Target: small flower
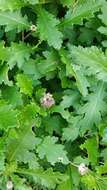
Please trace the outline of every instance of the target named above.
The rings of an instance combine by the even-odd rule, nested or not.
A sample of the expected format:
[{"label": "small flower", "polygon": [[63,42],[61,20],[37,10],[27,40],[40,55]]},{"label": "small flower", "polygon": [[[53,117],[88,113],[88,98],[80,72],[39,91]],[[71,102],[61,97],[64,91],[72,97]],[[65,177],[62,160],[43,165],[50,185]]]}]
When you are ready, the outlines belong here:
[{"label": "small flower", "polygon": [[41,105],[46,108],[48,108],[52,107],[55,103],[55,101],[52,95],[53,94],[47,93],[45,94],[44,95],[40,100]]},{"label": "small flower", "polygon": [[58,157],[59,162],[63,162],[63,157]]},{"label": "small flower", "polygon": [[30,28],[31,31],[35,32],[37,30],[37,26],[33,25],[31,25]]},{"label": "small flower", "polygon": [[12,181],[8,181],[6,186],[7,188],[7,190],[12,190],[13,188],[13,182]]},{"label": "small flower", "polygon": [[87,174],[88,170],[88,166],[87,168],[84,163],[81,163],[78,167],[79,174],[80,173],[83,177],[83,175]]}]

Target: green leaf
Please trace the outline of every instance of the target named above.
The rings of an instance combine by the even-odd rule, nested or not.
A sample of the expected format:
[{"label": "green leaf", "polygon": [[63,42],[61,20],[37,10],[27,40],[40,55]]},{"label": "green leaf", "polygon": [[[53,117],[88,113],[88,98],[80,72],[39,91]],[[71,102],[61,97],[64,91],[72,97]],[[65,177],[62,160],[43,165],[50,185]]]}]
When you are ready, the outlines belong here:
[{"label": "green leaf", "polygon": [[8,77],[8,73],[9,69],[7,65],[0,65],[0,84],[2,84],[3,83],[9,85],[7,86],[11,86],[12,85],[12,81],[9,81]]},{"label": "green leaf", "polygon": [[0,137],[0,172],[4,171],[5,169],[5,145],[4,138]]},{"label": "green leaf", "polygon": [[84,175],[81,179],[82,183],[84,183],[86,188],[89,190],[91,189],[100,190],[106,190],[107,182],[107,177],[100,176],[96,174],[92,173],[88,174],[90,175]]},{"label": "green leaf", "polygon": [[4,45],[5,45],[4,41],[0,42],[0,59],[2,62],[2,63],[8,59],[8,52]]},{"label": "green leaf", "polygon": [[79,117],[74,117],[76,118],[71,118],[71,123],[67,125],[69,126],[63,129],[63,133],[62,138],[67,141],[73,141],[78,137],[79,133],[79,126],[78,128],[79,124]]},{"label": "green leaf", "polygon": [[65,190],[65,189],[69,190],[73,190],[74,189],[73,186],[73,182],[72,175],[71,171],[72,173],[70,166],[71,165],[68,165],[66,173],[69,177],[70,178],[59,185],[58,186],[57,190]]},{"label": "green leaf", "polygon": [[46,156],[48,162],[49,162],[53,165],[58,162],[60,162],[64,164],[68,164],[69,162],[69,161],[66,155],[66,151],[64,150],[64,146],[60,144],[56,144],[57,140],[58,140],[57,137],[52,136],[54,137],[52,137],[48,136],[46,137],[45,137],[42,143],[37,147],[37,151],[40,158],[42,159]]},{"label": "green leaf", "polygon": [[95,164],[93,165],[97,164],[98,160],[99,153],[98,150],[98,139],[96,137],[92,137],[92,138],[87,139],[83,145],[82,143],[81,147],[80,145],[81,149],[86,149],[88,154],[88,158],[92,164]]},{"label": "green leaf", "polygon": [[[37,161],[36,156],[32,150],[35,150],[35,146],[37,143],[37,141],[34,133],[32,130],[32,126],[34,126],[36,125],[35,121],[35,117],[38,113],[42,114],[40,108],[34,103],[30,103],[32,104],[29,104],[24,107],[23,108],[18,115],[19,123],[19,129],[18,127],[17,131],[11,131],[8,138],[7,149],[7,158],[9,162],[14,161],[18,161],[26,163],[29,163],[29,166],[31,169],[33,165],[37,166]],[[35,161],[35,165],[34,163]]]},{"label": "green leaf", "polygon": [[100,156],[103,157],[106,162],[107,158],[107,148],[104,148],[101,152]]},{"label": "green leaf", "polygon": [[64,109],[62,105],[56,105],[51,108],[51,113],[60,113],[63,118],[68,122],[69,122],[71,115],[69,111]]},{"label": "green leaf", "polygon": [[[27,106],[24,106],[20,113],[19,118],[21,125],[25,124],[26,123],[32,123],[33,120],[34,124],[35,126],[35,120],[37,115],[38,117],[38,113],[39,114],[44,117],[45,116],[47,115],[46,112],[35,103],[34,102],[30,102],[32,103],[25,105]],[[36,124],[37,126],[37,123]]]},{"label": "green leaf", "polygon": [[22,162],[23,161],[25,163],[32,161],[32,158],[34,161],[34,153],[31,152],[31,154],[29,151],[34,149],[35,148],[36,140],[33,132],[32,131],[32,126],[31,126],[27,124],[25,125],[18,130],[16,134],[18,136],[14,137],[10,132],[10,135],[8,139],[8,145],[7,154],[7,158],[9,162],[16,161]]},{"label": "green leaf", "polygon": [[58,30],[57,26],[59,23],[59,21],[50,13],[44,9],[40,8],[41,9],[37,10],[38,19],[37,24],[38,31],[40,35],[40,39],[42,40],[46,40],[48,42],[49,46],[53,46],[56,49],[60,49],[62,44],[62,33],[59,31]]},{"label": "green leaf", "polygon": [[62,62],[66,65],[66,74],[68,77],[72,77],[73,76],[76,80],[76,84],[83,96],[86,96],[88,93],[87,87],[89,87],[89,83],[86,78],[84,73],[86,72],[82,69],[84,68],[82,68],[78,66],[78,67],[74,64],[73,63],[72,58],[70,58],[70,56],[68,52],[68,51],[61,49],[60,53]]},{"label": "green leaf", "polygon": [[16,86],[12,86],[10,87],[5,87],[2,91],[2,95],[5,100],[8,101],[9,105],[10,103],[14,109],[16,107],[24,104],[23,103],[23,102],[21,93],[19,92],[17,87]]},{"label": "green leaf", "polygon": [[103,4],[102,8],[101,9],[101,13],[103,14],[98,15],[98,16],[106,26],[107,24],[107,19],[106,21],[107,15],[107,3],[106,0]]},{"label": "green leaf", "polygon": [[88,47],[89,48],[84,48],[80,46],[79,47],[71,46],[69,44],[69,47],[71,55],[73,62],[76,66],[81,68],[82,70],[82,68],[86,70],[85,72],[87,72],[84,74],[89,76],[92,75],[96,75],[97,78],[103,80],[103,81],[107,81],[107,57],[101,50],[94,46]]},{"label": "green leaf", "polygon": [[24,0],[25,3],[29,3],[33,5],[38,4],[39,4],[39,0]]},{"label": "green leaf", "polygon": [[3,11],[7,10],[11,10],[12,11],[20,8],[24,5],[22,1],[20,0],[15,0],[17,1],[11,0],[0,0],[0,9]]},{"label": "green leaf", "polygon": [[44,187],[46,187],[50,189],[55,189],[56,185],[61,183],[62,182],[67,180],[68,176],[66,174],[62,174],[59,172],[53,172],[51,168],[44,171],[42,168],[40,168],[36,170],[22,169],[18,169],[16,172],[20,174],[23,174],[28,176],[32,176],[35,182],[40,184]]},{"label": "green leaf", "polygon": [[83,114],[83,118],[81,119],[79,124],[81,128],[81,130],[80,128],[82,134],[84,134],[87,130],[91,130],[92,129],[96,126],[96,128],[101,121],[102,121],[102,117],[106,112],[106,104],[104,100],[104,99],[106,96],[106,90],[104,82],[100,82],[96,85],[98,86],[94,89],[94,92],[93,92],[87,96],[87,103],[82,106],[78,111],[78,113]]},{"label": "green leaf", "polygon": [[32,80],[26,75],[22,74],[18,74],[16,80],[17,78],[17,85],[20,89],[20,93],[21,92],[27,95],[31,96],[32,94],[33,88],[32,84]]},{"label": "green leaf", "polygon": [[98,29],[99,32],[105,35],[107,35],[107,19],[106,21],[107,13],[107,2],[105,1],[102,7],[101,12],[103,14],[98,15],[98,16],[101,20],[106,26],[100,26]]},{"label": "green leaf", "polygon": [[83,19],[87,19],[94,16],[93,13],[99,10],[102,6],[102,2],[99,0],[92,0],[88,1],[84,1],[81,3],[76,5],[74,9],[75,10],[69,9],[64,20],[60,25],[61,26],[71,25],[72,23],[72,25],[75,24],[82,24],[83,20]]},{"label": "green leaf", "polygon": [[43,121],[43,125],[45,126],[45,130],[51,135],[54,133],[52,132],[57,132],[55,133],[60,134],[61,133],[61,129],[64,125],[65,127],[65,123],[63,119],[58,115],[54,116],[49,117],[49,116],[44,118],[42,121]]},{"label": "green leaf", "polygon": [[25,62],[29,60],[31,50],[29,46],[25,45],[25,43],[21,43],[17,44],[18,43],[12,43],[10,47],[8,49],[8,55],[9,53],[8,60],[8,64],[10,69],[11,69],[15,66],[16,62],[18,66],[20,69],[24,64]]},{"label": "green leaf", "polygon": [[43,76],[50,72],[52,72],[56,70],[59,59],[58,61],[58,55],[56,51],[53,50],[49,52],[50,51],[47,51],[43,52],[43,55],[45,59],[39,61],[36,66],[40,74],[41,73]]},{"label": "green leaf", "polygon": [[17,127],[18,122],[17,121],[17,111],[12,109],[12,106],[7,104],[6,103],[1,101],[0,104],[0,128],[5,130],[9,130],[7,129]]},{"label": "green leaf", "polygon": [[6,26],[5,31],[7,32],[11,30],[17,29],[17,32],[24,31],[22,30],[29,29],[30,26],[27,20],[27,18],[22,16],[20,12],[20,11],[11,12],[9,11],[0,11],[0,25],[2,26]]},{"label": "green leaf", "polygon": [[97,172],[101,175],[106,174],[107,170],[107,160],[106,158],[104,165],[100,165],[97,169]]},{"label": "green leaf", "polygon": [[12,181],[14,184],[15,189],[18,190],[32,190],[32,188],[26,184],[26,183],[25,179],[20,177],[16,175],[12,175],[11,177]]},{"label": "green leaf", "polygon": [[69,7],[75,5],[75,0],[60,0],[60,1],[63,5],[64,6],[68,6]]},{"label": "green leaf", "polygon": [[80,96],[79,98],[79,93],[75,90],[66,90],[64,93],[64,97],[63,95],[62,100],[59,105],[55,105],[51,110],[52,113],[60,113],[63,118],[67,120],[67,122],[70,122],[71,120],[71,114],[68,110],[67,108],[70,108],[72,106],[76,109],[78,107],[78,103]]},{"label": "green leaf", "polygon": [[101,142],[102,145],[107,145],[107,128],[105,128],[103,132],[103,134]]}]

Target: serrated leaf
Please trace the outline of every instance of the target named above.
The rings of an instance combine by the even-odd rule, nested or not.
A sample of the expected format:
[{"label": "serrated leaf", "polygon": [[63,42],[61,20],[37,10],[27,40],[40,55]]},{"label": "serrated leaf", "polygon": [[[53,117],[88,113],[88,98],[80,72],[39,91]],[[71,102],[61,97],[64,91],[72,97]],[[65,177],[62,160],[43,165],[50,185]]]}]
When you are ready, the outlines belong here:
[{"label": "serrated leaf", "polygon": [[75,4],[75,0],[60,0],[60,1],[63,5],[64,6],[68,6],[69,7]]},{"label": "serrated leaf", "polygon": [[89,83],[85,76],[83,68],[82,68],[78,66],[78,67],[75,65],[73,63],[72,59],[71,59],[69,54],[68,51],[66,51],[62,49],[61,49],[60,53],[62,62],[66,65],[66,74],[68,77],[72,77],[73,76],[76,80],[76,84],[83,96],[85,96],[89,93],[88,92],[87,88],[89,87]]},{"label": "serrated leaf", "polygon": [[58,139],[56,137],[52,137],[48,136],[46,137],[45,137],[42,143],[37,147],[37,151],[40,158],[42,159],[46,156],[48,162],[49,162],[53,165],[58,162],[60,162],[64,164],[68,164],[69,162],[69,161],[66,155],[66,151],[64,150],[64,146],[60,144],[56,144],[56,143]]},{"label": "serrated leaf", "polygon": [[28,125],[24,125],[26,126],[21,127],[21,129],[19,129],[17,133],[17,137],[16,138],[10,135],[10,137],[8,139],[8,145],[7,154],[7,158],[9,162],[17,160],[16,161],[22,162],[23,161],[25,163],[29,162],[29,159],[27,158],[33,159],[34,153],[29,154],[31,153],[29,151],[34,149],[35,148],[35,144],[36,142],[35,137],[32,131],[32,126]]},{"label": "serrated leaf", "polygon": [[105,128],[103,132],[103,134],[101,142],[102,145],[107,145],[107,128]]},{"label": "serrated leaf", "polygon": [[[100,175],[103,175],[106,174],[107,171],[107,159],[105,161],[104,165],[101,165],[97,168],[97,170]],[[107,157],[106,157],[107,158]]]},{"label": "serrated leaf", "polygon": [[95,164],[93,165],[97,164],[98,160],[99,153],[98,150],[98,141],[96,137],[92,137],[94,138],[90,138],[85,141],[85,143],[80,146],[82,150],[83,149],[86,149],[88,154],[88,158],[92,164]]},{"label": "serrated leaf", "polygon": [[0,59],[2,62],[2,63],[8,59],[8,52],[4,45],[5,45],[4,41],[0,42]]},{"label": "serrated leaf", "polygon": [[[35,116],[40,112],[40,108],[34,103],[33,103],[25,106],[20,112],[18,116],[19,122],[19,129],[18,127],[17,131],[11,131],[8,138],[7,142],[7,158],[9,162],[14,161],[18,161],[26,163],[29,163],[29,166],[31,169],[34,164],[36,168],[37,164],[37,161],[36,156],[32,150],[35,150],[35,146],[37,142],[34,132],[32,130],[32,126],[34,126],[36,125],[35,120]],[[34,163],[35,161],[35,164]]]},{"label": "serrated leaf", "polygon": [[25,3],[29,3],[33,5],[40,3],[39,2],[39,0],[24,0]]},{"label": "serrated leaf", "polygon": [[35,103],[31,102],[32,103],[26,105],[26,107],[25,105],[21,111],[20,115],[19,119],[20,117],[20,121],[23,125],[25,122],[29,122],[33,120],[31,119],[33,119],[36,117],[36,113],[37,115],[38,113],[43,116],[45,115],[46,116],[45,112],[43,112],[41,108]]},{"label": "serrated leaf", "polygon": [[67,169],[67,172],[66,173],[69,177],[69,179],[58,185],[57,190],[65,190],[65,189],[69,190],[73,190],[74,189],[73,186],[73,182],[72,175],[70,167],[70,164]]},{"label": "serrated leaf", "polygon": [[4,171],[5,169],[5,147],[4,138],[0,137],[0,172]]},{"label": "serrated leaf", "polygon": [[17,86],[19,87],[21,92],[27,95],[31,96],[33,90],[32,81],[27,75],[23,74],[18,74],[16,80],[17,78]]},{"label": "serrated leaf", "polygon": [[51,110],[51,113],[60,113],[62,117],[66,120],[68,121],[66,122],[69,122],[71,115],[69,111],[64,109],[62,105],[55,105],[57,106],[53,106]]},{"label": "serrated leaf", "polygon": [[74,117],[76,118],[71,118],[71,123],[67,125],[69,126],[65,128],[63,130],[62,138],[67,141],[71,141],[72,142],[73,141],[78,137],[79,133],[79,117]]},{"label": "serrated leaf", "polygon": [[11,86],[12,85],[12,81],[9,81],[8,74],[9,69],[7,65],[0,65],[0,84],[4,83],[5,84],[9,86]]},{"label": "serrated leaf", "polygon": [[17,111],[12,109],[12,106],[7,104],[6,103],[1,101],[0,104],[0,128],[5,130],[9,130],[7,129],[17,127]]},{"label": "serrated leaf", "polygon": [[65,124],[64,120],[58,115],[54,116],[49,117],[49,116],[44,118],[42,121],[43,121],[43,125],[44,125],[47,132],[51,135],[52,135],[54,131],[58,134],[62,133],[61,132],[61,126],[62,128]]},{"label": "serrated leaf", "polygon": [[24,5],[22,1],[20,0],[15,0],[17,1],[11,0],[0,0],[0,9],[3,11],[7,10],[11,10],[12,11],[20,8]]},{"label": "serrated leaf", "polygon": [[106,26],[107,24],[107,19],[106,21],[107,15],[107,2],[105,0],[102,5],[103,5],[101,9],[101,13],[103,13],[97,16],[102,20],[102,21]]},{"label": "serrated leaf", "polygon": [[8,55],[9,53],[8,60],[8,64],[10,69],[12,69],[15,65],[17,62],[18,68],[21,68],[24,64],[24,62],[25,64],[27,60],[28,61],[30,56],[31,50],[29,46],[25,45],[25,43],[17,43],[19,44],[15,43],[12,43],[10,47],[8,49]]},{"label": "serrated leaf", "polygon": [[46,40],[48,42],[49,46],[53,46],[56,49],[60,49],[62,44],[62,33],[59,31],[58,30],[57,26],[59,23],[59,21],[50,13],[44,9],[39,9],[37,12],[38,18],[37,25],[38,31],[40,35],[40,39],[42,40]]},{"label": "serrated leaf", "polygon": [[69,46],[70,51],[74,64],[86,70],[85,73],[85,75],[90,76],[90,75],[94,75],[99,79],[105,81],[107,81],[107,57],[101,50],[94,46],[88,48],[84,48],[80,46],[78,47],[73,46]]},{"label": "serrated leaf", "polygon": [[82,134],[84,134],[87,130],[91,130],[94,126],[99,126],[97,125],[101,122],[103,114],[107,113],[106,112],[106,104],[104,100],[104,99],[106,95],[105,88],[105,84],[103,82],[99,82],[93,93],[92,93],[88,96],[87,97],[88,102],[85,104],[79,109],[79,113],[81,114],[81,113],[83,114],[83,118],[81,119],[79,125],[81,126],[81,130],[80,128]]},{"label": "serrated leaf", "polygon": [[107,148],[106,148],[102,150],[100,156],[104,158],[105,162],[107,159]]},{"label": "serrated leaf", "polygon": [[51,168],[44,171],[42,168],[37,169],[39,170],[32,170],[20,169],[15,172],[17,172],[21,174],[28,175],[28,176],[32,176],[34,180],[35,181],[41,183],[42,186],[45,187],[52,189],[55,189],[56,185],[61,183],[62,181],[66,181],[68,177],[66,174],[62,174],[59,172],[53,172],[53,170]]},{"label": "serrated leaf", "polygon": [[107,177],[103,176],[105,177],[101,176],[97,175],[98,174],[90,173],[92,174],[85,175],[81,178],[81,182],[84,183],[85,187],[89,190],[91,189],[100,190],[106,190],[107,182]]},{"label": "serrated leaf", "polygon": [[22,16],[20,12],[20,11],[11,12],[9,11],[0,11],[0,25],[2,26],[6,26],[5,31],[7,32],[12,30],[17,29],[17,32],[24,31],[22,30],[29,29],[30,26],[27,20],[27,18]]},{"label": "serrated leaf", "polygon": [[14,184],[15,189],[18,190],[32,190],[32,188],[26,184],[26,180],[24,178],[20,178],[20,177],[16,175],[12,175],[12,177],[11,177]]},{"label": "serrated leaf", "polygon": [[78,101],[80,97],[79,98],[79,93],[77,91],[73,90],[66,90],[63,97],[62,96],[62,100],[59,105],[55,105],[51,110],[52,113],[60,113],[63,118],[67,120],[67,122],[69,122],[71,118],[71,114],[68,110],[67,108],[70,108],[68,107],[73,106],[76,110],[76,108],[78,105]]},{"label": "serrated leaf", "polygon": [[77,4],[77,6],[75,6],[74,10],[70,9],[69,9],[67,13],[64,21],[61,21],[63,22],[59,25],[62,26],[70,25],[73,24],[71,25],[76,24],[82,24],[83,19],[87,19],[88,18],[93,17],[93,13],[99,10],[102,6],[102,2],[98,0],[89,0],[91,1],[86,1],[82,3],[78,4],[80,5]]},{"label": "serrated leaf", "polygon": [[16,86],[12,86],[10,87],[5,87],[2,91],[2,95],[5,100],[9,102],[9,104],[13,105],[12,106],[12,107],[16,108],[14,107],[19,106],[23,104],[22,96],[17,87]]}]

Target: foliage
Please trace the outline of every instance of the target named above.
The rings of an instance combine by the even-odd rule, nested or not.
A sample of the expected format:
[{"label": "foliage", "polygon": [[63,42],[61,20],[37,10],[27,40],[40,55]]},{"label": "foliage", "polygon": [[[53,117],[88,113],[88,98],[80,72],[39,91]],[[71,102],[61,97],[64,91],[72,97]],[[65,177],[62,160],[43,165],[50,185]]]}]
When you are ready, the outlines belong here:
[{"label": "foliage", "polygon": [[6,190],[9,183],[13,185],[14,190],[106,190],[107,184],[107,48],[107,0],[11,0],[0,0],[0,190]]}]

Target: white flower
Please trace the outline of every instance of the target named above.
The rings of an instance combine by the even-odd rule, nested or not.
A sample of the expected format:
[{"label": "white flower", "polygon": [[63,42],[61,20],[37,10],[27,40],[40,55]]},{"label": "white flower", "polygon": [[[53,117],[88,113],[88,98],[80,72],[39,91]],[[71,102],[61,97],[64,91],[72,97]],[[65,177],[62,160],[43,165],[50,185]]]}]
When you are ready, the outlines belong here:
[{"label": "white flower", "polygon": [[48,108],[52,107],[55,103],[55,101],[52,95],[53,94],[47,93],[45,94],[44,95],[40,100],[41,105],[46,108]]},{"label": "white flower", "polygon": [[7,190],[12,190],[13,188],[13,182],[12,181],[8,181],[6,186],[7,188]]},{"label": "white flower", "polygon": [[59,162],[63,162],[63,157],[58,157]]},{"label": "white flower", "polygon": [[87,174],[88,170],[88,166],[87,168],[84,163],[81,163],[78,167],[79,174],[80,173],[83,177],[83,175]]},{"label": "white flower", "polygon": [[31,25],[30,28],[31,31],[35,32],[37,30],[37,26],[35,25]]}]

